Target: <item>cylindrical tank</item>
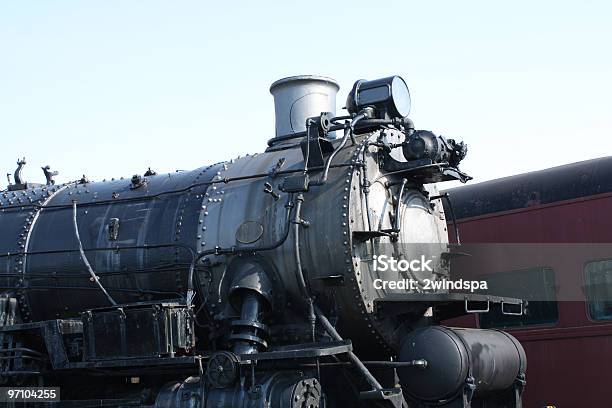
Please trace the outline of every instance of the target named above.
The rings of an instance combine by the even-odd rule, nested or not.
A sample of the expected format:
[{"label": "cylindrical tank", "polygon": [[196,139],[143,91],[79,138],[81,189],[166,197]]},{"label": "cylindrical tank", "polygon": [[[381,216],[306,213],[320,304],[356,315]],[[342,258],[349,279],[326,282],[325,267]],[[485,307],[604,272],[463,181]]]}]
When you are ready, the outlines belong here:
[{"label": "cylindrical tank", "polygon": [[336,108],[336,95],[340,87],[335,80],[326,77],[309,75],[301,75],[284,78],[276,81],[270,86],[270,91],[274,98],[275,110],[275,131],[276,137],[306,131],[305,122],[307,118],[317,116],[324,112],[331,112],[335,114]]},{"label": "cylindrical tank", "polygon": [[399,361],[427,360],[427,367],[408,367],[399,369],[398,373],[403,390],[416,399],[428,401],[437,401],[452,398],[463,390],[471,375],[474,381],[476,395],[508,389],[512,387],[518,377],[526,371],[526,358],[524,350],[516,338],[507,333],[497,330],[450,328],[439,326],[431,326],[415,330],[407,335],[402,345],[399,355]]},{"label": "cylindrical tank", "polygon": [[[282,190],[286,179],[303,173],[304,157],[299,144],[274,149],[191,171],[98,182],[77,182],[0,194],[0,291],[18,299],[20,317],[26,322],[76,316],[86,310],[111,304],[88,271],[80,254],[74,223],[76,217],[81,244],[99,281],[118,304],[167,299],[185,298],[190,284],[194,286],[198,309],[225,325],[240,311],[229,299],[244,262],[259,266],[270,283],[267,321],[274,322],[274,331],[270,333],[270,343],[292,339],[307,342],[312,336],[305,318],[306,304],[296,274],[296,239],[291,222],[296,194]],[[407,293],[405,289],[378,288],[375,280],[392,281],[398,278],[397,271],[375,271],[371,253],[415,259],[425,253],[433,260],[439,260],[447,242],[446,224],[439,201],[431,202],[423,189],[436,196],[435,186],[409,187],[403,190],[397,243],[387,236],[363,239],[370,229],[390,230],[395,223],[400,184],[393,174],[386,176],[378,163],[378,150],[368,144],[380,136],[376,133],[356,135],[356,144],[349,143],[335,156],[326,184],[312,186],[303,194],[300,218],[309,222],[299,233],[298,246],[305,280],[322,310],[336,309],[339,334],[353,340],[354,349],[363,353],[363,358],[379,359],[396,350],[407,329],[404,318],[393,315],[379,315],[376,310],[377,301],[393,294]],[[413,273],[417,279],[430,278],[443,271],[432,264],[434,270]],[[373,181],[366,199],[362,186],[365,177]],[[413,315],[422,316],[427,307],[414,303]],[[198,260],[191,281],[188,274],[194,258]],[[296,322],[303,322],[304,328],[296,334],[293,328]],[[321,171],[311,171],[310,176],[314,181],[321,177]],[[363,167],[355,165],[357,159],[365,160]]]},{"label": "cylindrical tank", "polygon": [[[72,201],[78,204],[76,216],[81,242],[94,270],[101,278],[101,282],[119,304],[157,299],[174,299],[182,297],[187,288],[187,271],[195,255],[194,242],[199,233],[199,214],[212,179],[223,166],[217,165],[189,171],[147,177],[145,183],[137,188],[128,179],[49,186],[0,195],[0,245],[3,255],[0,259],[0,290],[16,291],[23,321],[36,321],[76,315],[85,309],[109,305],[108,300],[93,282],[78,251],[78,242],[74,229]],[[21,207],[10,203],[29,203]]]}]

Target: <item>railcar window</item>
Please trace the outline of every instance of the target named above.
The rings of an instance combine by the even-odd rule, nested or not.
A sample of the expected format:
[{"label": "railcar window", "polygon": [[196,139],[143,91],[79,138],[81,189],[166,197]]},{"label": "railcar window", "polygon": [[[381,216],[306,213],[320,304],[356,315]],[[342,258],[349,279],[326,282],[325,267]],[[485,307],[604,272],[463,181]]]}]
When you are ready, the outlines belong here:
[{"label": "railcar window", "polygon": [[586,296],[589,315],[593,320],[612,320],[612,260],[603,260],[587,263],[585,267]]},{"label": "railcar window", "polygon": [[536,267],[527,269],[491,274],[485,276],[489,286],[489,293],[495,295],[520,298],[528,301],[529,305],[526,314],[521,316],[506,315],[502,314],[499,305],[492,306],[491,312],[480,314],[480,328],[515,328],[536,325],[555,324],[558,320],[558,307],[556,298],[555,277],[553,269],[546,267]]}]

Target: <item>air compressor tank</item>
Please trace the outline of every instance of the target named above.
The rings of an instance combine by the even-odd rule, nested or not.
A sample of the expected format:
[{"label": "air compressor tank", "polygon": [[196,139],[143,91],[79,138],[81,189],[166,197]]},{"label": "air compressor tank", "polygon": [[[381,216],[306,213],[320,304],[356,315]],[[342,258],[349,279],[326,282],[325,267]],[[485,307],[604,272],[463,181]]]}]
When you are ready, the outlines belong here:
[{"label": "air compressor tank", "polygon": [[418,329],[408,334],[404,340],[399,355],[400,361],[426,360],[426,366],[420,365],[398,369],[398,373],[402,387],[408,394],[416,399],[435,403],[461,396],[467,389],[475,396],[483,396],[494,392],[513,389],[524,377],[526,368],[526,356],[523,348],[516,338],[505,332],[497,330],[454,328],[439,326],[431,326]]}]

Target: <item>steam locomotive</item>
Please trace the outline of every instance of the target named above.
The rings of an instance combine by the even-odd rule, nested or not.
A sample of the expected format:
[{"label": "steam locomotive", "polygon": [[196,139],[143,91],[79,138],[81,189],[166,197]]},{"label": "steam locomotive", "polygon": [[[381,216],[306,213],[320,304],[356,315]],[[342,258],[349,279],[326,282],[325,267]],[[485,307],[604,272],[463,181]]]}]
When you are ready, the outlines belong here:
[{"label": "steam locomotive", "polygon": [[[0,381],[4,387],[59,387],[59,398],[28,401],[25,406],[190,408],[219,407],[520,407],[526,367],[524,350],[513,337],[501,331],[441,327],[438,321],[469,312],[486,311],[490,303],[522,305],[520,300],[428,289],[422,283],[445,279],[458,248],[448,243],[447,223],[442,203],[448,197],[437,192],[435,182],[471,179],[457,168],[467,151],[465,144],[415,128],[409,117],[410,93],[401,76],[356,81],[348,97],[345,116],[335,115],[337,82],[321,76],[297,76],[278,80],[269,88],[275,99],[276,134],[264,152],[192,170],[160,175],[151,170],[128,179],[56,183],[50,167],[45,167],[46,184],[27,183],[20,174],[26,160],[19,160],[13,183],[0,193]],[[428,257],[434,267],[400,272],[376,270],[372,261],[381,254],[407,260]],[[418,284],[410,290],[376,286],[375,281],[408,278]]]}]

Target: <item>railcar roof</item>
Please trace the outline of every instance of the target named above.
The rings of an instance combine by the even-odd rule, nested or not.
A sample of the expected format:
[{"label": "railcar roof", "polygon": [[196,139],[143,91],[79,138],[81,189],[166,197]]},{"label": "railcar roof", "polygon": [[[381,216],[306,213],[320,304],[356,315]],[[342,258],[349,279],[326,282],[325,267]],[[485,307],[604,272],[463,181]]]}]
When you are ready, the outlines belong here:
[{"label": "railcar roof", "polygon": [[612,156],[609,156],[516,175],[446,190],[450,195],[454,211],[457,219],[472,217],[533,206],[612,192]]}]

